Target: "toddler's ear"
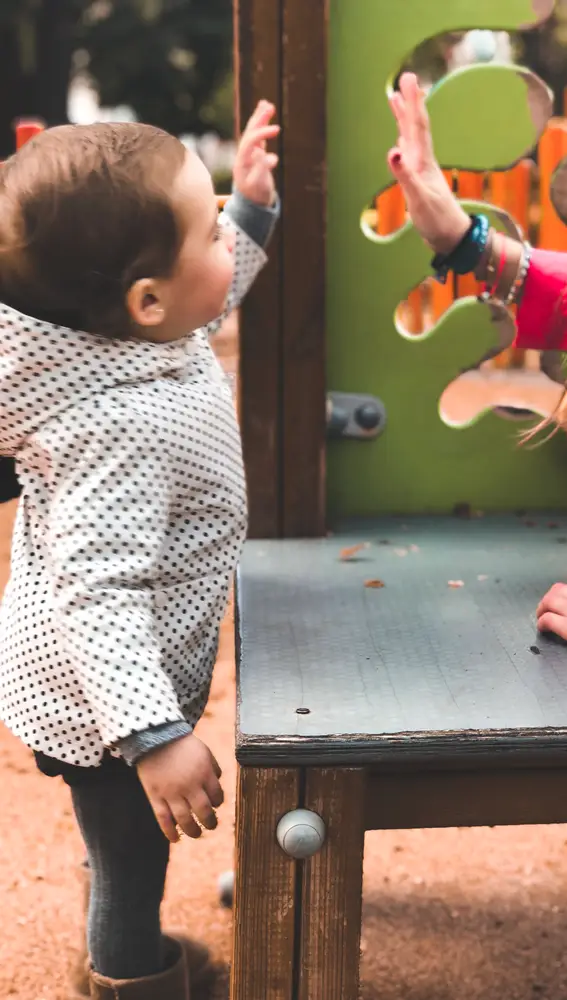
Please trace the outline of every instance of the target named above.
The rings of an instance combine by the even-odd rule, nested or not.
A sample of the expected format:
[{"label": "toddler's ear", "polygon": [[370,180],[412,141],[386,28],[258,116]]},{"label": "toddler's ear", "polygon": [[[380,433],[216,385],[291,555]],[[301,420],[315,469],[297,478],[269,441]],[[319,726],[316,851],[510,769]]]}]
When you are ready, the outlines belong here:
[{"label": "toddler's ear", "polygon": [[126,298],[126,303],[131,319],[137,326],[148,327],[156,327],[163,323],[165,316],[165,309],[162,299],[162,290],[158,281],[150,278],[143,278],[135,282],[128,291]]}]

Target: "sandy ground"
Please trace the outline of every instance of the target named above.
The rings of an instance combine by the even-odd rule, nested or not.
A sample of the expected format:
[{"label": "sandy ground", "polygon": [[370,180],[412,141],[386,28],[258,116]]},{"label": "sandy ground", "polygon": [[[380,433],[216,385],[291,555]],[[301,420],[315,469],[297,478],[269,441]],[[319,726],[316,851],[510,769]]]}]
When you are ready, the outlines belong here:
[{"label": "sandy ground", "polygon": [[[566,827],[396,832],[368,834],[366,846],[361,1000],[533,1000],[541,997],[567,1000],[567,828]],[[4,730],[0,730],[0,999],[66,1000],[65,975],[82,922],[75,871],[83,853],[73,821],[67,790],[59,781],[46,779],[34,770],[28,751]],[[227,797],[218,830],[196,843],[185,841],[173,849],[164,913],[167,926],[181,927],[205,940],[218,958],[229,960],[232,916],[219,906],[216,884],[219,874],[232,866],[235,765],[233,760],[234,672],[231,616],[225,623],[211,699],[199,731],[222,764]],[[0,585],[6,578],[13,505],[0,507]],[[219,341],[219,351],[232,369],[230,332]]]}]

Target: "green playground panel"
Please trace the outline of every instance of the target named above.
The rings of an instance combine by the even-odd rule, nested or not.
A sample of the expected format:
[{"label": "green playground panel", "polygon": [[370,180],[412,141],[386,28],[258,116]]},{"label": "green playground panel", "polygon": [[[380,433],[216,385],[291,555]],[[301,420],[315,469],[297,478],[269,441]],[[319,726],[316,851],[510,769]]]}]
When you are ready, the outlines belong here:
[{"label": "green playground panel", "polygon": [[[486,309],[474,301],[450,310],[426,338],[414,341],[402,338],[393,325],[396,307],[429,271],[430,255],[411,226],[383,242],[369,239],[361,229],[361,214],[375,194],[392,183],[385,157],[396,136],[386,96],[387,85],[409,53],[425,39],[450,30],[470,28],[515,29],[535,23],[545,4],[539,0],[404,0],[331,0],[329,69],[328,212],[328,389],[376,394],[384,401],[389,419],[385,433],[375,441],[330,443],[328,459],[328,500],[330,517],[398,512],[444,512],[460,501],[481,509],[499,511],[517,508],[567,508],[567,441],[563,433],[536,450],[518,447],[518,431],[522,426],[488,412],[469,428],[448,428],[439,417],[438,402],[443,389],[463,369],[476,362],[495,339]],[[535,131],[529,114],[525,76],[514,67],[478,66],[447,77],[431,94],[428,103],[439,158],[443,166],[482,170],[502,169],[516,161],[534,145]]]}]

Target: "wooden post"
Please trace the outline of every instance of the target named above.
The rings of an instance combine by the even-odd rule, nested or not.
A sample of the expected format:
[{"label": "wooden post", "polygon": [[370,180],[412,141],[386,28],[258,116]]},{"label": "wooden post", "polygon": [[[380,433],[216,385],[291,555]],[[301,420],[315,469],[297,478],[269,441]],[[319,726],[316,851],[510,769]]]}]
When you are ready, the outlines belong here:
[{"label": "wooden post", "polygon": [[270,263],[247,298],[242,311],[240,349],[241,421],[250,503],[250,532],[253,537],[321,536],[325,529],[325,465],[326,419],[325,342],[326,70],[328,0],[268,0],[235,0],[236,71],[238,86],[238,122],[244,122],[261,96],[274,101],[283,127],[279,150],[281,161],[278,182],[283,201],[283,217],[269,252]]},{"label": "wooden post", "polygon": [[[282,317],[281,258],[282,228],[280,223],[270,246],[269,262],[243,304],[240,319],[240,399],[239,408],[249,496],[251,537],[278,537],[281,533],[281,510],[283,487],[281,476],[281,332]],[[281,117],[281,0],[236,0],[234,5],[235,71],[237,84],[236,107],[237,129],[243,126],[259,100],[263,98],[273,101]],[[277,184],[282,187],[281,168]]]},{"label": "wooden post", "polygon": [[363,768],[307,769],[305,807],[318,813],[325,821],[327,836],[323,849],[304,864],[301,915],[301,946],[299,958],[299,1000],[357,1000],[359,981],[361,913],[365,819],[364,800],[365,776]]},{"label": "wooden post", "polygon": [[236,837],[237,859],[234,910],[234,926],[230,1000],[294,1000],[295,925],[297,900],[296,864],[280,849],[276,839],[276,828],[280,817],[299,806],[299,770],[242,768],[239,773],[237,800]]},{"label": "wooden post", "polygon": [[542,136],[538,148],[538,157],[540,173],[540,193],[541,215],[539,231],[538,247],[558,251],[565,251],[567,247],[567,229],[556,213],[550,198],[550,184],[553,173],[559,163],[567,154],[567,127],[562,120],[553,119]]},{"label": "wooden post", "polygon": [[325,300],[326,296],[326,132],[328,0],[283,0],[282,115],[284,141],[283,154],[283,194],[285,201],[283,219],[282,322],[282,429],[283,507],[282,530],[285,537],[320,536],[325,533],[326,372],[325,368],[326,346]]}]

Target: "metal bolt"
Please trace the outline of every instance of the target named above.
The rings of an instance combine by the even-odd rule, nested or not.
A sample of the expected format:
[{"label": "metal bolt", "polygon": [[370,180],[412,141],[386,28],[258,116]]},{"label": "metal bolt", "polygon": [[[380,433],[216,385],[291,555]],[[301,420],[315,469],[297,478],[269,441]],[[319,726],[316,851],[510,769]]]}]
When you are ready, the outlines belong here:
[{"label": "metal bolt", "polygon": [[374,404],[370,402],[366,402],[358,407],[355,411],[354,415],[357,425],[365,430],[374,430],[380,425],[381,419],[381,414],[379,408]]}]

